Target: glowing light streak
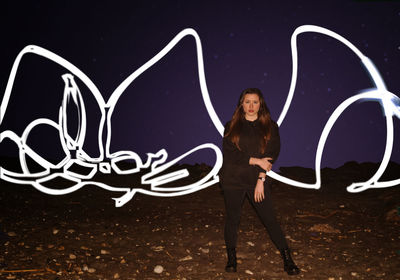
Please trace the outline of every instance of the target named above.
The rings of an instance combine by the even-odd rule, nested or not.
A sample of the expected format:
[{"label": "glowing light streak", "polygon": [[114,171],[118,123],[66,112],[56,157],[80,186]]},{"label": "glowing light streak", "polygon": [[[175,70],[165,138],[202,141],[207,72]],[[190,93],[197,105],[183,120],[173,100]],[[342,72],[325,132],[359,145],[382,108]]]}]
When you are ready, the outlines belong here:
[{"label": "glowing light streak", "polygon": [[352,104],[360,100],[374,100],[381,103],[386,119],[387,134],[385,152],[379,168],[376,172],[368,181],[364,182],[354,183],[346,188],[350,192],[359,192],[371,188],[381,188],[394,186],[400,184],[400,179],[384,182],[378,182],[385,170],[389,162],[393,147],[393,142],[394,136],[393,129],[393,120],[392,118],[395,114],[399,119],[399,106],[394,105],[399,102],[399,97],[388,91],[383,80],[378,71],[370,59],[362,54],[353,44],[343,37],[332,31],[318,26],[310,25],[305,25],[297,28],[292,35],[291,39],[292,59],[292,77],[288,95],[286,102],[280,115],[277,122],[280,127],[287,113],[292,101],[297,79],[298,65],[297,42],[297,36],[303,33],[312,32],[323,34],[331,37],[343,43],[357,55],[371,77],[376,88],[351,97],[342,102],[335,110],[330,117],[324,128],[318,143],[315,162],[316,179],[316,183],[312,184],[308,184],[296,181],[282,176],[273,172],[268,172],[268,176],[290,185],[306,188],[317,189],[321,188],[321,162],[323,150],[328,136],[334,124],[341,114]]},{"label": "glowing light streak", "polygon": [[[75,149],[78,147],[82,147],[85,138],[86,128],[86,115],[84,103],[80,92],[71,74],[66,74],[62,76],[65,83],[64,97],[62,105],[60,109],[60,122],[63,128],[63,132],[62,134],[65,138],[68,149]],[[69,135],[68,131],[67,118],[67,108],[69,104],[71,96],[73,101],[77,108],[78,112],[78,129],[75,139]]]},{"label": "glowing light streak", "polygon": [[[133,151],[118,151],[110,154],[111,132],[111,118],[117,102],[127,88],[135,79],[165,56],[184,36],[192,36],[195,40],[199,78],[202,97],[209,116],[219,133],[223,135],[224,127],[213,108],[206,83],[202,50],[200,38],[194,29],[186,29],[181,32],[156,55],[126,78],[114,91],[106,104],[96,86],[83,72],[66,60],[48,50],[33,45],[25,47],[18,55],[13,65],[0,108],[0,126],[3,120],[8,104],[19,64],[23,56],[28,53],[39,55],[60,65],[70,72],[62,76],[65,84],[63,101],[59,111],[59,117],[58,124],[52,120],[41,118],[31,122],[20,137],[11,131],[4,131],[0,133],[0,142],[7,138],[14,142],[19,148],[22,173],[17,173],[1,168],[0,174],[4,180],[19,184],[30,184],[39,190],[48,194],[59,195],[67,194],[77,190],[86,185],[94,185],[113,192],[126,192],[119,198],[114,198],[117,207],[124,205],[137,193],[163,197],[183,195],[194,192],[214,184],[218,181],[217,173],[222,164],[222,153],[215,145],[209,143],[201,145],[167,163],[167,152],[163,149],[154,154],[148,153],[147,161],[143,163],[140,157]],[[376,188],[394,186],[400,183],[400,179],[386,182],[378,182],[388,164],[393,146],[393,116],[400,118],[399,97],[389,92],[373,63],[345,38],[325,28],[309,25],[304,25],[296,29],[291,38],[292,58],[293,65],[291,82],[287,99],[279,118],[278,125],[282,123],[288,111],[292,101],[295,89],[298,69],[297,54],[297,35],[308,32],[314,32],[327,35],[343,43],[357,55],[371,76],[376,88],[364,92],[348,98],[338,106],[328,120],[323,130],[317,147],[315,164],[316,176],[316,184],[308,184],[290,179],[270,171],[267,175],[284,183],[299,187],[318,189],[321,185],[320,165],[324,146],[330,131],[338,118],[351,104],[360,100],[373,100],[381,103],[386,116],[387,133],[386,146],[383,159],[378,170],[367,182],[355,183],[348,187],[348,192],[359,192],[372,187]],[[183,169],[155,177],[187,156],[202,149],[210,149],[214,151],[216,158],[214,167],[207,175],[195,183],[184,186],[165,188],[159,186],[181,179],[189,175],[188,171]],[[33,151],[26,143],[30,131],[38,125],[48,125],[58,130],[61,144],[66,156],[56,165],[51,163]],[[82,149],[86,131],[86,113],[82,95],[74,80],[74,76],[80,79],[89,89],[98,104],[101,114],[98,135],[99,157],[91,158]],[[127,187],[113,187],[100,182],[91,181],[96,172],[109,173],[113,170],[120,175],[135,173],[144,168],[150,167],[152,171],[142,176],[141,183],[150,185],[151,189]],[[69,135],[67,124],[67,106],[71,106],[75,105],[78,112],[78,130],[75,137]],[[51,189],[42,184],[56,178],[63,178],[74,183],[72,187],[61,189]],[[27,165],[26,155],[43,167],[44,171],[31,173]],[[116,163],[125,160],[132,160],[136,163],[136,167],[128,170],[121,170]],[[83,175],[69,170],[73,163],[91,169],[90,173]],[[102,139],[103,129],[106,129],[106,142],[104,146]],[[53,171],[62,167],[63,172]],[[110,162],[103,161],[106,157]],[[70,153],[76,151],[75,155]]]},{"label": "glowing light streak", "polygon": [[[94,84],[83,72],[66,60],[48,50],[32,45],[25,47],[18,55],[13,65],[0,108],[0,126],[3,120],[11,94],[18,67],[23,56],[28,53],[35,54],[51,60],[71,72],[62,76],[65,84],[63,101],[59,111],[59,117],[58,124],[51,120],[44,118],[36,119],[28,125],[21,138],[12,131],[0,132],[0,142],[7,138],[17,144],[20,152],[20,163],[23,173],[13,172],[2,167],[0,173],[2,179],[19,184],[30,184],[39,190],[46,193],[56,195],[68,194],[87,185],[95,185],[110,191],[125,192],[123,196],[115,199],[117,207],[122,206],[132,198],[137,192],[155,196],[173,196],[182,195],[194,192],[214,184],[218,182],[218,172],[222,164],[222,154],[218,147],[210,143],[201,145],[187,152],[166,164],[167,154],[164,148],[155,154],[149,153],[147,161],[143,163],[140,157],[133,151],[118,151],[110,154],[111,130],[111,117],[118,100],[128,86],[141,74],[161,59],[185,36],[190,35],[195,38],[198,61],[199,76],[203,98],[208,112],[215,121],[219,120],[212,106],[207,89],[205,78],[200,38],[193,29],[186,29],[181,32],[163,49],[155,56],[123,81],[120,86],[115,89],[107,103],[103,99],[100,92]],[[212,149],[215,153],[215,165],[209,173],[197,182],[184,186],[172,188],[163,188],[158,186],[187,177],[190,173],[184,169],[150,179],[192,153],[204,149]],[[60,141],[66,156],[61,162],[55,165],[38,155],[25,143],[31,130],[39,124],[48,124],[59,131]],[[87,86],[97,102],[101,112],[101,116],[98,134],[98,141],[100,156],[96,158],[89,157],[82,149],[86,131],[86,113],[82,95],[74,80],[74,76],[78,78]],[[120,175],[136,173],[140,170],[151,167],[151,171],[142,177],[142,184],[150,184],[151,190],[129,187],[125,188],[113,187],[100,182],[90,181],[96,172],[111,173],[111,169]],[[67,122],[67,106],[71,106],[75,104],[78,114],[78,130],[74,138],[69,133]],[[42,184],[56,178],[63,178],[76,183],[71,187],[60,189],[51,189]],[[27,155],[33,159],[46,170],[34,174],[30,173],[26,160]],[[93,170],[86,175],[78,174],[67,169],[75,163]],[[125,160],[132,160],[136,163],[136,167],[128,170],[121,170],[116,163]],[[106,128],[106,144],[103,145],[102,135],[104,127]],[[54,170],[63,167],[63,172],[55,172]],[[103,162],[106,157],[110,162]],[[76,151],[75,155],[70,153]]]}]

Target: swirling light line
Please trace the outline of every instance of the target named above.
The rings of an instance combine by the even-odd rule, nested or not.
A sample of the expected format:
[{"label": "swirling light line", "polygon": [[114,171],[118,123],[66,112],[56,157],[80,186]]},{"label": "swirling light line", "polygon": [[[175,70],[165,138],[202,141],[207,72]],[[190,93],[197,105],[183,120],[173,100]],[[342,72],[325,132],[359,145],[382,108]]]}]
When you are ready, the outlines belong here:
[{"label": "swirling light line", "polygon": [[[115,198],[116,207],[124,205],[137,193],[165,197],[184,195],[195,192],[217,183],[219,179],[217,174],[222,164],[222,154],[219,148],[211,143],[202,144],[166,163],[168,153],[163,149],[155,154],[147,153],[148,158],[146,162],[142,162],[141,158],[134,151],[118,151],[110,154],[111,130],[111,117],[118,100],[127,87],[141,74],[165,56],[181,39],[189,34],[193,34],[196,39],[197,53],[199,57],[199,71],[203,71],[201,76],[203,99],[210,101],[208,92],[204,93],[205,77],[200,39],[194,29],[186,29],[178,34],[171,42],[154,57],[133,73],[114,91],[106,104],[100,92],[91,80],[78,68],[58,55],[38,46],[30,45],[22,50],[14,61],[0,108],[0,126],[6,112],[19,65],[24,55],[29,53],[41,56],[58,64],[71,72],[62,76],[65,84],[63,100],[59,112],[59,118],[58,123],[46,118],[40,118],[31,122],[20,137],[13,132],[8,130],[0,133],[0,142],[7,138],[17,144],[19,150],[22,173],[14,172],[1,167],[0,174],[2,179],[18,184],[30,184],[44,193],[55,195],[61,195],[71,193],[87,185],[95,185],[107,190],[117,192],[125,192],[126,194],[119,198]],[[195,183],[173,188],[160,186],[189,176],[187,169],[183,169],[158,176],[157,175],[191,154],[203,149],[211,149],[215,154],[215,164],[208,174]],[[62,147],[66,155],[64,159],[56,165],[48,161],[32,150],[26,142],[31,130],[38,125],[48,125],[58,130]],[[78,77],[88,88],[95,98],[101,112],[101,116],[98,135],[98,141],[100,156],[94,159],[84,152],[83,146],[86,130],[86,112],[82,96],[73,78]],[[151,171],[142,176],[142,184],[151,186],[150,190],[139,188],[128,188],[115,187],[91,180],[96,172],[109,173],[113,170],[118,174],[131,174],[150,167]],[[78,110],[78,132],[75,138],[69,135],[67,124],[67,112],[66,108],[69,104],[71,98]],[[43,184],[57,177],[59,177],[75,182],[73,186],[62,189],[52,189]],[[27,165],[26,156],[28,156],[45,169],[41,172],[31,173]],[[68,169],[73,163],[92,169],[88,175],[77,174]],[[123,170],[118,167],[117,163],[124,160],[132,160],[136,163],[134,168]],[[104,146],[102,137],[104,127],[106,131],[106,143]],[[213,111],[212,105],[206,104],[208,112]],[[62,172],[54,171],[62,168]],[[111,162],[104,161],[105,158]]]},{"label": "swirling light line", "polygon": [[[206,82],[201,41],[195,29],[188,28],[183,30],[176,36],[156,55],[126,78],[114,91],[106,103],[94,83],[78,68],[63,58],[43,48],[32,45],[25,47],[18,55],[13,65],[0,108],[0,126],[3,120],[11,94],[18,67],[23,56],[28,53],[35,54],[51,60],[67,69],[70,73],[63,75],[65,86],[63,102],[59,110],[59,118],[58,123],[48,119],[42,118],[35,120],[28,125],[21,138],[12,131],[4,131],[0,133],[0,143],[5,137],[17,144],[20,152],[20,162],[23,173],[17,173],[1,168],[0,173],[5,180],[19,184],[30,184],[42,192],[58,195],[70,193],[86,185],[92,184],[111,191],[126,192],[123,196],[115,199],[117,207],[124,205],[138,192],[155,196],[175,196],[195,192],[218,182],[218,171],[222,164],[222,153],[214,144],[207,143],[199,146],[166,164],[167,154],[164,148],[155,154],[148,153],[148,160],[144,164],[140,158],[134,151],[120,151],[110,154],[111,132],[111,120],[112,114],[119,99],[131,83],[144,72],[156,63],[172,50],[176,44],[186,36],[192,36],[195,40],[199,81],[203,100],[208,113],[218,132],[223,136],[224,127],[217,115],[211,101]],[[359,100],[374,100],[381,103],[386,116],[387,134],[385,153],[377,172],[368,181],[360,183],[354,183],[346,189],[350,192],[359,192],[372,187],[376,188],[394,186],[400,183],[400,179],[384,182],[378,182],[388,164],[393,146],[393,116],[400,118],[399,98],[387,90],[382,78],[371,61],[365,56],[350,42],[338,34],[322,27],[310,25],[305,25],[297,28],[291,37],[292,60],[293,64],[291,82],[287,99],[279,118],[278,125],[282,123],[291,105],[295,89],[298,69],[297,36],[302,33],[311,32],[321,33],[336,39],[343,43],[357,55],[371,76],[376,88],[364,92],[353,96],[347,99],[338,106],[328,120],[323,130],[317,147],[315,164],[316,174],[316,183],[308,184],[290,179],[271,171],[267,175],[281,182],[298,187],[317,189],[321,187],[321,171],[320,167],[323,149],[330,131],[338,118],[350,105]],[[150,179],[175,164],[183,158],[201,149],[211,149],[215,152],[216,158],[215,165],[207,175],[196,183],[184,186],[172,188],[163,188],[158,186],[186,177],[189,173],[184,169]],[[44,124],[51,126],[59,131],[60,139],[66,157],[56,165],[51,163],[33,151],[26,143],[29,133],[35,126]],[[86,131],[86,112],[82,96],[73,78],[78,77],[88,88],[95,98],[101,112],[98,136],[98,141],[100,156],[93,159],[82,150]],[[142,184],[151,184],[151,190],[127,187],[128,188],[113,187],[100,182],[90,181],[96,172],[110,173],[112,168],[117,174],[131,174],[151,166],[151,171],[142,177]],[[71,97],[78,110],[79,123],[77,137],[71,137],[68,132],[66,107]],[[74,186],[68,188],[55,190],[44,186],[43,183],[58,176],[62,177],[75,182]],[[32,158],[46,170],[36,173],[30,172],[26,162],[26,155]],[[93,169],[88,175],[76,174],[67,169],[75,163]],[[119,169],[117,163],[128,159],[136,162],[136,168],[125,170]],[[103,146],[103,129],[106,129],[106,142]],[[51,172],[62,167],[64,172]],[[105,162],[105,158],[112,162]],[[77,152],[72,155],[71,151]]]},{"label": "swirling light line", "polygon": [[395,105],[399,103],[399,97],[388,91],[382,78],[377,69],[369,58],[363,55],[361,51],[357,48],[349,41],[340,35],[332,31],[325,28],[313,25],[304,25],[297,28],[292,35],[291,39],[292,61],[292,76],[288,96],[285,104],[277,122],[280,127],[288,111],[293,99],[297,79],[298,67],[297,36],[303,33],[311,32],[323,34],[333,38],[341,42],[353,51],[360,59],[363,65],[371,77],[374,84],[375,88],[368,90],[356,95],[352,96],[344,101],[337,107],[329,118],[324,128],[318,143],[315,162],[316,180],[315,184],[308,184],[299,182],[282,176],[273,172],[269,172],[268,175],[273,178],[284,183],[304,188],[319,189],[321,186],[321,163],[323,151],[326,141],[331,130],[336,121],[343,112],[352,104],[361,100],[374,100],[381,103],[386,119],[387,134],[385,150],[383,158],[379,167],[375,174],[368,181],[354,183],[347,187],[348,192],[360,192],[370,188],[381,188],[395,186],[400,184],[400,179],[383,182],[378,181],[386,169],[392,153],[393,147],[394,134],[393,115],[400,119],[400,107]]}]

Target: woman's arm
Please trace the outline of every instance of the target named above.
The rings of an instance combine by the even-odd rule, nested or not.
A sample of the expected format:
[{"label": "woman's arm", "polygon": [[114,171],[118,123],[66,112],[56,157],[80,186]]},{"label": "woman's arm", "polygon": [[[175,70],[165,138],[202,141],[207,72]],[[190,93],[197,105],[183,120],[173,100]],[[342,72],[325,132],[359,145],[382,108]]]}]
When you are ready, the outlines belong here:
[{"label": "woman's arm", "polygon": [[259,171],[262,172],[270,171],[272,167],[272,164],[275,162],[279,155],[280,151],[280,140],[279,129],[276,123],[274,121],[272,124],[271,131],[271,135],[270,139],[267,144],[266,150],[262,156],[261,159],[263,162],[262,161],[262,165],[258,164],[259,168]]},{"label": "woman's arm", "polygon": [[[280,138],[279,134],[278,127],[274,121],[272,124],[270,141],[268,141],[266,150],[264,154],[260,158],[252,157],[248,154],[238,149],[238,147],[227,137],[223,137],[223,148],[224,160],[238,164],[246,164],[253,165],[258,167],[259,171],[264,173],[271,170],[273,161],[274,162],[279,155],[280,147]],[[229,122],[225,126],[225,130],[229,126]]]},{"label": "woman's arm", "polygon": [[249,164],[253,165],[257,165],[259,169],[259,172],[261,172],[265,174],[266,171],[270,171],[272,167],[272,162],[271,164],[272,158],[268,157],[262,158],[257,158],[251,157],[249,161]]},{"label": "woman's arm", "polygon": [[280,151],[280,140],[279,129],[278,125],[274,122],[272,122],[271,132],[271,136],[270,139],[267,144],[266,150],[263,156],[264,157],[268,157],[272,158],[271,163],[274,163],[277,159],[279,155]]},{"label": "woman's arm", "polygon": [[249,164],[250,158],[250,156],[237,148],[235,144],[229,139],[225,136],[223,139],[223,150],[224,160],[225,160],[229,162],[241,165]]},{"label": "woman's arm", "polygon": [[[265,198],[264,191],[264,181],[259,179],[257,179],[257,181],[254,192],[254,198],[255,202],[260,202]],[[265,179],[266,174],[262,172],[259,173],[259,178],[263,178]]]},{"label": "woman's arm", "polygon": [[248,154],[238,149],[235,144],[232,143],[228,138],[224,137],[223,142],[223,152],[225,159],[225,160],[238,164],[242,164],[257,165],[265,174],[265,170],[269,171],[271,169],[272,165],[270,161],[273,159],[269,157],[263,158],[250,157]]},{"label": "woman's arm", "polygon": [[[250,155],[238,149],[238,148],[228,137],[224,137],[223,140],[223,149],[224,161],[237,164],[240,165],[245,165],[250,164]],[[228,129],[230,125],[230,121],[225,124],[225,129],[224,134],[225,136],[225,133]]]}]

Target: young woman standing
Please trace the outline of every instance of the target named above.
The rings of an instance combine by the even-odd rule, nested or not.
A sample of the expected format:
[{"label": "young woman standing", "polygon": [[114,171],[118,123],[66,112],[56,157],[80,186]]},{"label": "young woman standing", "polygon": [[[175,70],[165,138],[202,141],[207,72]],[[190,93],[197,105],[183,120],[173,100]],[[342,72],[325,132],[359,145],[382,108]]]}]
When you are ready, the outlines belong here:
[{"label": "young woman standing", "polygon": [[278,157],[280,149],[280,143],[279,132],[277,124],[271,120],[270,113],[260,90],[256,88],[248,88],[241,93],[238,104],[231,120],[226,124],[223,141],[223,164],[220,175],[224,196],[226,211],[226,216],[224,236],[227,250],[228,260],[225,270],[229,272],[236,272],[237,268],[236,253],[237,237],[242,203],[247,196],[267,230],[273,243],[281,253],[284,263],[284,270],[290,275],[297,275],[300,271],[293,261],[284,235],[276,219],[271,200],[269,184],[270,180],[266,178],[266,172],[270,171],[274,162]]}]

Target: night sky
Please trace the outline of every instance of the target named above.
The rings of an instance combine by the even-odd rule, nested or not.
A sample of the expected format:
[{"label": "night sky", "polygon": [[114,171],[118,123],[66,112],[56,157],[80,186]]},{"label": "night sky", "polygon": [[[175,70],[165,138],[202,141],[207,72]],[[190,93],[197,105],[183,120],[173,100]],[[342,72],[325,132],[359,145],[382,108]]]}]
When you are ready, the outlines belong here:
[{"label": "night sky", "polygon": [[[400,97],[400,1],[239,1],[108,1],[103,3],[84,1],[18,1],[5,1],[1,7],[0,97],[3,96],[14,59],[26,45],[35,44],[56,53],[79,68],[96,84],[106,102],[114,90],[123,80],[155,55],[184,28],[193,27],[201,37],[208,90],[216,112],[223,123],[230,119],[242,90],[249,87],[261,88],[274,120],[278,119],[287,97],[292,71],[290,42],[291,34],[299,25],[312,24],[327,28],[345,37],[373,61],[380,72],[389,91]],[[119,101],[112,118],[112,134],[111,151],[128,150],[136,152],[145,160],[147,154],[165,148],[172,159],[202,143],[214,143],[221,147],[222,139],[208,115],[201,96],[198,75],[195,42],[192,37],[186,37],[166,56],[129,86]],[[298,41],[299,59],[299,73],[294,99],[287,115],[280,128],[282,146],[281,155],[274,167],[291,166],[313,167],[318,140],[328,118],[338,105],[350,96],[372,87],[372,82],[356,55],[340,42],[321,34],[307,33],[300,36]],[[64,85],[61,76],[66,70],[39,56],[26,55],[21,63],[1,130],[10,129],[20,135],[29,122],[39,117],[46,117],[57,121],[58,110],[62,100]],[[386,129],[384,116],[380,104],[375,102],[361,102],[353,105],[339,118],[327,141],[322,160],[322,167],[337,167],[348,161],[368,162],[380,162],[385,148]],[[77,81],[85,101],[89,124],[84,150],[92,156],[98,156],[97,133],[100,115],[95,102],[82,82]],[[58,134],[49,128],[37,128],[29,142],[35,151],[49,158],[57,158],[60,154]],[[395,119],[395,142],[392,160],[400,163],[400,121]],[[214,163],[214,158],[209,151],[187,158],[188,163]],[[17,156],[17,150],[9,143],[2,142],[1,154]]]}]

